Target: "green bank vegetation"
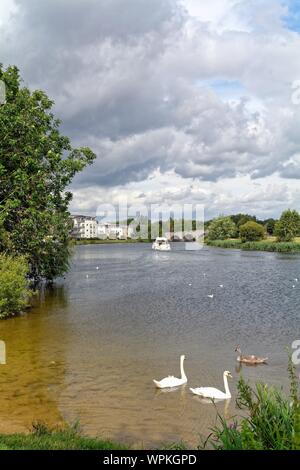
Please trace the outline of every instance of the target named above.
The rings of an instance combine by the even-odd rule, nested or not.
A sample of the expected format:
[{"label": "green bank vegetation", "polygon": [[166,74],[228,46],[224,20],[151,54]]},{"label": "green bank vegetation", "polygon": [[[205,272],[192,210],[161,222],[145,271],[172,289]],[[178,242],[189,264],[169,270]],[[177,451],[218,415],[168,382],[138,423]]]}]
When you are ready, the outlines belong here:
[{"label": "green bank vegetation", "polygon": [[207,245],[222,248],[232,248],[253,251],[251,250],[259,251],[280,252],[287,253],[300,252],[300,216],[296,210],[288,210],[283,212],[279,220],[270,219],[266,221],[258,221],[255,217],[241,214],[236,216],[220,217],[209,222],[206,227],[206,236],[205,240]]},{"label": "green bank vegetation", "polygon": [[236,249],[241,249],[247,251],[263,251],[285,253],[295,253],[300,252],[300,241],[290,242],[277,242],[271,239],[258,242],[243,242],[238,239],[230,239],[226,240],[206,240],[207,245],[219,248]]},{"label": "green bank vegetation", "polygon": [[241,377],[238,384],[238,390],[237,407],[245,412],[246,416],[240,419],[233,419],[229,424],[224,418],[219,415],[219,425],[212,429],[212,432],[204,446],[218,450],[300,450],[300,402],[298,396],[298,381],[295,369],[290,358],[289,363],[290,385],[290,396],[286,396],[282,391],[274,387],[259,383],[253,388]]},{"label": "green bank vegetation", "polygon": [[64,429],[51,429],[41,423],[35,423],[32,430],[29,434],[18,434],[6,435],[0,434],[0,450],[126,450],[126,446],[108,440],[104,440],[96,438],[84,437],[79,431],[77,427],[68,427]]},{"label": "green bank vegetation", "polygon": [[30,290],[28,277],[29,269],[29,265],[24,257],[13,257],[0,254],[0,319],[23,312],[28,307],[30,298],[32,291]]},{"label": "green bank vegetation", "polygon": [[145,243],[149,243],[149,239],[131,239],[127,238],[129,239],[82,239],[72,240],[71,244],[78,245],[89,245],[108,244],[128,244]]}]

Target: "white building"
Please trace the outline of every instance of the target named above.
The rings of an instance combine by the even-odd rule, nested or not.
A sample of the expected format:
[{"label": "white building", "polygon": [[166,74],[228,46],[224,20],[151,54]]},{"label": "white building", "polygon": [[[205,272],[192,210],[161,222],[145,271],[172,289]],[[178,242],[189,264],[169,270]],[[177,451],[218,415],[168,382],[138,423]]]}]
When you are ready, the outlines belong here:
[{"label": "white building", "polygon": [[72,215],[73,224],[73,228],[71,231],[71,237],[78,239],[91,239],[95,238],[104,239],[123,239],[132,238],[134,230],[126,225],[120,225],[114,224],[109,222],[105,223],[98,222],[95,217],[80,215]]},{"label": "white building", "polygon": [[98,234],[97,230],[98,224],[96,218],[88,216],[78,215],[74,215],[76,216],[72,216],[73,222],[72,236],[75,238],[80,239],[88,239],[97,238]]},{"label": "white building", "polygon": [[125,239],[130,238],[133,232],[131,228],[126,226],[127,225],[118,225],[111,223],[98,223],[97,234],[98,232],[98,238],[107,239],[109,238],[114,239]]}]

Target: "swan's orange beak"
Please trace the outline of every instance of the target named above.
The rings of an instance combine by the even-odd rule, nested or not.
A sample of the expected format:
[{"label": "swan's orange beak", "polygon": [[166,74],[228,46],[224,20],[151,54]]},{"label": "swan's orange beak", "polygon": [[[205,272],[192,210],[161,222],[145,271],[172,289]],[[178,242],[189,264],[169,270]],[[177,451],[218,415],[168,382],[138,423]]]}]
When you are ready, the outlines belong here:
[{"label": "swan's orange beak", "polygon": [[228,377],[231,378],[233,378],[231,373],[228,373]]}]

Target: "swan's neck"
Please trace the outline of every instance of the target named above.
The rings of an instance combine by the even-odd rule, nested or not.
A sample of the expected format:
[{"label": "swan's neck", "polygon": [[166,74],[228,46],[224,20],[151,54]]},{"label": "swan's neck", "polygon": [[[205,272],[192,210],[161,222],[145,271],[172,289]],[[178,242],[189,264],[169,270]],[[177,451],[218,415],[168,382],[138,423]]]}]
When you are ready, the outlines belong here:
[{"label": "swan's neck", "polygon": [[181,358],[180,363],[181,379],[186,379],[186,377],[184,369],[184,358]]},{"label": "swan's neck", "polygon": [[231,398],[231,394],[229,389],[228,380],[228,379],[226,375],[224,375],[224,381],[225,393],[228,398]]}]

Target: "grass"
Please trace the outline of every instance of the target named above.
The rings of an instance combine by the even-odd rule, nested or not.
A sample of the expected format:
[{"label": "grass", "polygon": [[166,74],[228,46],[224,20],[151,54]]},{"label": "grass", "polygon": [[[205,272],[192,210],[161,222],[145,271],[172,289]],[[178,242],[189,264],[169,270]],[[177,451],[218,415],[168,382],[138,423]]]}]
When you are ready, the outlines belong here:
[{"label": "grass", "polygon": [[260,241],[256,242],[243,242],[239,239],[215,240],[211,241],[206,239],[206,244],[209,246],[221,248],[241,249],[247,251],[266,251],[270,252],[291,253],[295,253],[300,252],[300,240],[296,238],[294,242],[276,242],[276,239],[272,237],[265,240]]},{"label": "grass", "polygon": [[108,440],[104,440],[96,438],[86,437],[79,432],[76,426],[64,429],[51,429],[41,423],[36,423],[29,434],[16,434],[8,435],[0,434],[0,450],[126,450],[126,447]]},{"label": "grass", "polygon": [[215,427],[203,447],[209,446],[216,450],[300,450],[300,402],[298,398],[298,384],[295,370],[290,357],[289,362],[289,372],[291,383],[290,396],[285,396],[281,390],[264,384],[258,383],[254,389],[241,378],[238,384],[238,390],[237,407],[247,412],[247,416],[239,420],[235,419],[229,425],[223,417],[219,416],[220,425]]},{"label": "grass", "polygon": [[223,248],[240,249],[242,246],[242,242],[238,239],[227,239],[225,240],[205,240],[206,245],[219,248]]}]

